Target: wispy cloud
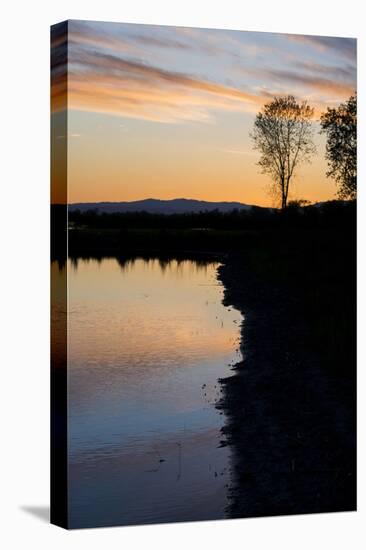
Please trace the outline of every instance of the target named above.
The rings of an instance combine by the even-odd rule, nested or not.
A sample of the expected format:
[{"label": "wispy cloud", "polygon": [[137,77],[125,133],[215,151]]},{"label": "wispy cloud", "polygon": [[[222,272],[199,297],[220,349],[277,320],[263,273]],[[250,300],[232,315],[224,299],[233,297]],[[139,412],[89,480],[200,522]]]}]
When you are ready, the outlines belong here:
[{"label": "wispy cloud", "polygon": [[[256,33],[243,33],[239,36],[231,31],[220,31],[197,29],[76,22],[69,23],[68,36],[62,27],[53,36],[52,73],[52,107],[54,111],[65,108],[66,90],[69,108],[79,109],[162,122],[196,121],[205,122],[213,121],[217,111],[254,112],[269,99],[278,94],[293,93],[301,99],[311,98],[318,110],[322,109],[327,101],[343,100],[354,91],[356,77],[355,64],[355,41],[350,39],[289,35],[277,35],[266,42]],[[289,55],[278,69],[278,47],[286,48],[286,40],[299,42],[307,46],[307,51],[333,51],[340,56],[339,66],[323,64],[313,59]],[[165,62],[172,51],[194,61],[191,71],[187,66],[179,71],[171,70],[174,64]],[[268,69],[272,41],[274,45],[272,55],[276,62]],[[229,64],[219,66],[212,60],[220,54],[221,63],[228,60]],[[211,59],[208,74],[204,74],[207,59]],[[66,51],[68,55],[67,90],[66,85]],[[253,66],[253,59],[261,62]],[[349,60],[341,63],[342,57]]]},{"label": "wispy cloud", "polygon": [[160,120],[164,122],[175,122],[181,120],[190,120],[207,121],[212,119],[211,111],[215,109],[236,110],[251,110],[264,101],[258,95],[236,87],[230,86],[185,74],[166,70],[140,61],[125,58],[115,54],[98,51],[92,52],[84,48],[74,46],[69,57],[68,98],[70,108],[89,109],[102,112],[112,112],[121,116],[145,118],[151,120]]},{"label": "wispy cloud", "polygon": [[271,69],[264,69],[256,74],[262,74],[266,79],[270,78],[277,82],[281,82],[283,85],[294,84],[304,87],[311,90],[317,90],[323,93],[333,96],[335,95],[341,97],[351,95],[354,90],[354,85],[345,83],[341,81],[323,77],[321,77],[317,74],[308,74],[291,70]]},{"label": "wispy cloud", "polygon": [[339,37],[329,37],[305,35],[291,35],[287,35],[289,40],[302,43],[310,46],[319,51],[325,52],[326,51],[330,51],[351,60],[355,62],[357,43],[356,39]]},{"label": "wispy cloud", "polygon": [[293,64],[297,70],[303,70],[309,72],[315,76],[316,75],[324,77],[325,76],[337,80],[343,80],[355,83],[356,77],[356,66],[352,64],[342,65],[326,65],[312,61],[306,61],[296,60]]},{"label": "wispy cloud", "polygon": [[132,25],[125,24],[122,26],[114,24],[105,25],[98,23],[79,21],[72,21],[69,30],[69,43],[88,45],[96,48],[113,49],[114,51],[125,52],[132,54],[143,54],[146,48],[151,46],[161,48],[191,49],[193,45],[186,41],[180,40],[169,33],[169,31],[164,32],[164,27],[149,26],[149,31],[144,33],[145,25]]},{"label": "wispy cloud", "polygon": [[269,99],[284,94],[292,94],[300,99],[309,101],[314,108],[316,118],[326,109],[327,105],[343,101],[355,92],[356,84],[356,69],[352,64],[329,65],[301,59],[296,62],[292,61],[284,65],[284,68],[260,66],[255,67],[241,66],[239,70],[243,76],[254,78],[257,82],[257,90],[265,97]]}]

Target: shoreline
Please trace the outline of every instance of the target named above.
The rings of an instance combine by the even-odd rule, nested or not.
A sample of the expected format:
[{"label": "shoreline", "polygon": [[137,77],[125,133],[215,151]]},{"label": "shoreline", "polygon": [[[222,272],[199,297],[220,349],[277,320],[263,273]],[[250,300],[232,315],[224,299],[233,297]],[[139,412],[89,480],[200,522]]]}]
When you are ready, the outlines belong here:
[{"label": "shoreline", "polygon": [[356,510],[356,491],[354,378],[345,372],[330,375],[323,357],[313,352],[308,344],[312,337],[312,329],[303,318],[295,296],[270,281],[259,278],[245,264],[243,256],[230,255],[218,269],[218,278],[224,286],[224,305],[238,309],[243,315],[240,344],[243,360],[234,366],[232,376],[220,380],[223,396],[216,407],[227,416],[223,433],[226,443],[232,450],[232,482],[229,491],[228,517],[235,518],[344,511]]}]

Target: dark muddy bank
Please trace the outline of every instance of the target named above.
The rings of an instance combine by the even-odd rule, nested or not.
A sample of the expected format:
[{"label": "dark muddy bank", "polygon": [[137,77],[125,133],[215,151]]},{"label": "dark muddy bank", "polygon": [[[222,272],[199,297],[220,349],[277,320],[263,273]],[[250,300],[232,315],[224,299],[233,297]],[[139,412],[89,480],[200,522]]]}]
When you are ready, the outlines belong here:
[{"label": "dark muddy bank", "polygon": [[234,375],[222,381],[224,397],[219,405],[227,417],[225,436],[233,451],[233,474],[228,513],[229,517],[243,517],[356,510],[356,348],[355,325],[355,246],[353,230],[351,225],[349,231],[341,234],[305,235],[292,239],[283,239],[280,245],[266,243],[265,247],[248,247],[245,254],[232,254],[218,271],[225,288],[225,303],[239,309],[245,317],[242,328],[242,349],[244,360],[236,366]]}]

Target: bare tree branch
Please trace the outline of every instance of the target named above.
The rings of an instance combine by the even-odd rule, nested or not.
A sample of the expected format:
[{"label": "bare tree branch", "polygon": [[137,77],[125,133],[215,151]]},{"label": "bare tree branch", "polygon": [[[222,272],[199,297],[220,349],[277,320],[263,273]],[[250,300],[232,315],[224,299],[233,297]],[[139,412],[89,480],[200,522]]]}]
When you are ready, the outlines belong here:
[{"label": "bare tree branch", "polygon": [[262,152],[258,163],[263,173],[268,174],[273,180],[275,193],[280,199],[281,207],[286,208],[290,184],[297,168],[301,163],[309,161],[311,156],[315,151],[312,123],[313,110],[305,101],[299,104],[292,95],[279,97],[264,106],[262,112],[257,114],[251,136],[254,143],[254,148]]}]

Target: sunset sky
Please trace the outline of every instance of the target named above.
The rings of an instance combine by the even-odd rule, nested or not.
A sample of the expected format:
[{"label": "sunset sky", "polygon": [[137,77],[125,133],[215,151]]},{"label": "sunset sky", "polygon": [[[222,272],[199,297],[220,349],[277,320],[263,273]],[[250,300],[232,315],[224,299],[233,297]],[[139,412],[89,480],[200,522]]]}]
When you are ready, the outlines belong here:
[{"label": "sunset sky", "polygon": [[[316,117],[329,106],[335,106],[349,97],[356,90],[356,43],[354,39],[159,26],[71,21],[68,27],[68,202],[126,201],[150,198],[170,199],[179,197],[219,201],[239,201],[250,204],[273,205],[273,200],[267,193],[268,176],[261,175],[256,163],[260,157],[253,149],[249,135],[252,129],[255,115],[273,96],[292,93],[299,100],[307,99],[315,109]],[[290,197],[318,201],[335,198],[336,184],[325,176],[326,164],[324,160],[325,138],[318,135],[319,125],[315,120],[317,152],[311,165],[300,166]],[[65,93],[61,83],[64,67],[56,63],[53,68],[52,105],[54,124],[53,142],[55,154],[66,138],[57,121],[62,115]],[[65,49],[65,36],[55,33],[53,39],[55,51]],[[60,195],[54,188],[52,200],[57,203]],[[53,177],[57,188],[57,175]]]}]

